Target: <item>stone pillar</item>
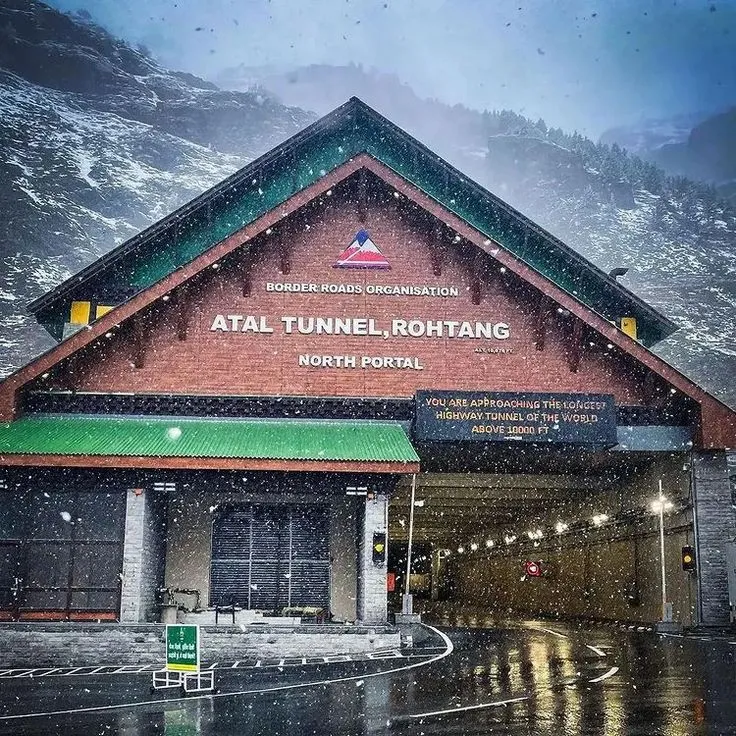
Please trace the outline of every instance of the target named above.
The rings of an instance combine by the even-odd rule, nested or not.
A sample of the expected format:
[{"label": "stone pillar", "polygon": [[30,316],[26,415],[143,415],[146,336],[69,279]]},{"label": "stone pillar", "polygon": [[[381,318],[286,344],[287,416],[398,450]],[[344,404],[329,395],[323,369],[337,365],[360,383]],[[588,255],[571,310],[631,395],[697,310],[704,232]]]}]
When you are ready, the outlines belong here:
[{"label": "stone pillar", "polygon": [[152,491],[143,489],[132,489],[127,491],[126,500],[126,512],[122,578],[120,621],[124,623],[136,623],[151,620],[155,613],[157,589],[163,585],[163,568],[165,560],[164,514],[165,502],[163,498],[156,498]]},{"label": "stone pillar", "polygon": [[387,598],[386,579],[387,565],[374,565],[372,558],[373,532],[386,532],[386,518],[388,499],[386,495],[377,495],[371,500],[366,500],[364,511],[358,532],[358,598],[357,615],[360,622],[373,624],[385,623],[387,619]]},{"label": "stone pillar", "polygon": [[726,455],[725,451],[693,451],[693,492],[695,521],[697,533],[698,615],[698,623],[706,625],[729,624],[729,603],[726,556],[726,544],[736,538],[736,518],[733,508]]}]

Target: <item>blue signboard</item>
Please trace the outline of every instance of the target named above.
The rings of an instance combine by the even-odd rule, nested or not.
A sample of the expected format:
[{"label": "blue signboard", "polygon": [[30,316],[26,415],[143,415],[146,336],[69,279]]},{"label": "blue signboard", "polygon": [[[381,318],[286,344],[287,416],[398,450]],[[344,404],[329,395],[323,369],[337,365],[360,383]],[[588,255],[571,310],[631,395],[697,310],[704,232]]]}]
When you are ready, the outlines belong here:
[{"label": "blue signboard", "polygon": [[419,391],[416,395],[416,419],[414,435],[418,441],[483,441],[586,444],[611,447],[617,443],[616,410],[613,396],[592,394],[518,393],[443,391]]}]

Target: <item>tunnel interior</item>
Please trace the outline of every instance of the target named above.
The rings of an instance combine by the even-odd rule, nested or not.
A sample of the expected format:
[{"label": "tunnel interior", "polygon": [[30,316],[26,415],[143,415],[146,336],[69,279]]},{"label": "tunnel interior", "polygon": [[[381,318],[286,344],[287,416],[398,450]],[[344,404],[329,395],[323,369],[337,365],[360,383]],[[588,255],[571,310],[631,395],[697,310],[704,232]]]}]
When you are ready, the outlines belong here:
[{"label": "tunnel interior", "polygon": [[[662,515],[664,537],[666,598],[672,605],[673,620],[688,626],[696,619],[696,574],[681,567],[682,548],[694,545],[690,463],[688,453],[642,453],[572,449],[493,448],[471,457],[460,448],[424,449],[427,470],[416,477],[410,585],[415,610],[437,614],[479,610],[499,616],[526,615],[654,623],[662,618],[662,587],[659,515],[652,504],[659,498],[660,483],[668,504]],[[392,496],[389,512],[389,610],[400,611],[405,585],[410,525],[411,477],[404,477]]]}]

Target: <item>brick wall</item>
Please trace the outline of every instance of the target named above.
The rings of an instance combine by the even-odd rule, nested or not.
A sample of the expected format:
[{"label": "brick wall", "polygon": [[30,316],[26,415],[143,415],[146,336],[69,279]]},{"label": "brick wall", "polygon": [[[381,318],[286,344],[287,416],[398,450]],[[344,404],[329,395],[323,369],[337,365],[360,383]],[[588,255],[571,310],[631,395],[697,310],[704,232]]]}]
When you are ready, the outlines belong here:
[{"label": "brick wall", "polygon": [[[35,624],[0,624],[0,636],[3,640],[2,665],[6,667],[84,666],[138,664],[165,664],[165,625],[113,625]],[[260,626],[257,631],[243,631],[238,627],[201,627],[201,657],[204,664],[208,663],[266,657],[313,657],[364,652],[400,646],[400,635],[395,629],[385,626],[368,627],[302,626],[293,628]]]},{"label": "brick wall", "polygon": [[[365,228],[392,265],[390,271],[334,269],[333,263],[361,226],[354,203],[334,197],[321,207],[252,241],[250,256],[241,252],[216,270],[210,269],[191,285],[181,308],[177,293],[139,318],[138,328],[128,325],[56,368],[44,385],[58,389],[171,393],[290,395],[412,396],[417,389],[477,389],[615,393],[618,404],[642,403],[642,380],[627,360],[585,334],[583,356],[577,374],[569,370],[567,341],[572,332],[571,317],[551,312],[543,351],[535,349],[536,293],[498,273],[483,286],[481,304],[472,304],[471,286],[475,273],[474,260],[447,244],[440,277],[433,274],[433,231],[416,225],[394,200],[371,206]],[[281,316],[367,317],[376,319],[380,327],[390,326],[392,318],[503,322],[510,324],[511,336],[508,340],[317,335],[282,334]],[[403,356],[417,358],[424,370],[400,369],[299,367],[298,361],[301,354],[373,356]],[[458,287],[458,297],[382,296],[367,294],[365,287],[391,284]],[[217,314],[263,315],[274,334],[211,331]],[[349,284],[362,287],[363,294],[267,293],[266,282]],[[186,315],[186,340],[177,339],[180,307]],[[475,352],[479,347],[511,348],[512,353],[492,354]],[[288,249],[289,274],[281,273],[280,248]],[[245,281],[249,282],[249,296],[243,295]]]},{"label": "brick wall", "polygon": [[373,531],[386,531],[386,512],[388,501],[387,496],[377,495],[374,499],[366,501],[359,532],[358,575],[358,619],[365,623],[381,622],[386,620],[387,612],[386,565],[375,565],[372,559]]},{"label": "brick wall", "polygon": [[732,503],[731,490],[726,453],[722,451],[693,453],[693,482],[698,541],[697,555],[700,593],[700,617],[703,624],[724,624],[729,622],[729,602],[726,557],[726,544],[736,539],[736,517]]},{"label": "brick wall", "polygon": [[164,499],[158,498],[151,492],[144,491],[139,496],[132,490],[128,490],[126,498],[126,513],[122,579],[120,620],[129,623],[151,620],[156,616],[157,590],[163,583],[163,571],[165,548],[165,538],[164,534],[165,516]]}]

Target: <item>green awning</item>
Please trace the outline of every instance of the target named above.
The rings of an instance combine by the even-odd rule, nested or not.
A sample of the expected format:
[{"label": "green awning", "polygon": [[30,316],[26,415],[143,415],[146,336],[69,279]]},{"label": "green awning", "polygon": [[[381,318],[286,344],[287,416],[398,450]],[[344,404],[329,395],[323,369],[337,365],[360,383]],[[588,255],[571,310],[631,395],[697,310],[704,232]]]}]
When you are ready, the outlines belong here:
[{"label": "green awning", "polygon": [[99,456],[162,458],[216,458],[300,461],[353,461],[369,463],[418,463],[419,459],[401,424],[393,422],[323,420],[217,419],[122,416],[43,415],[23,417],[9,424],[0,424],[0,461],[7,455]]}]

